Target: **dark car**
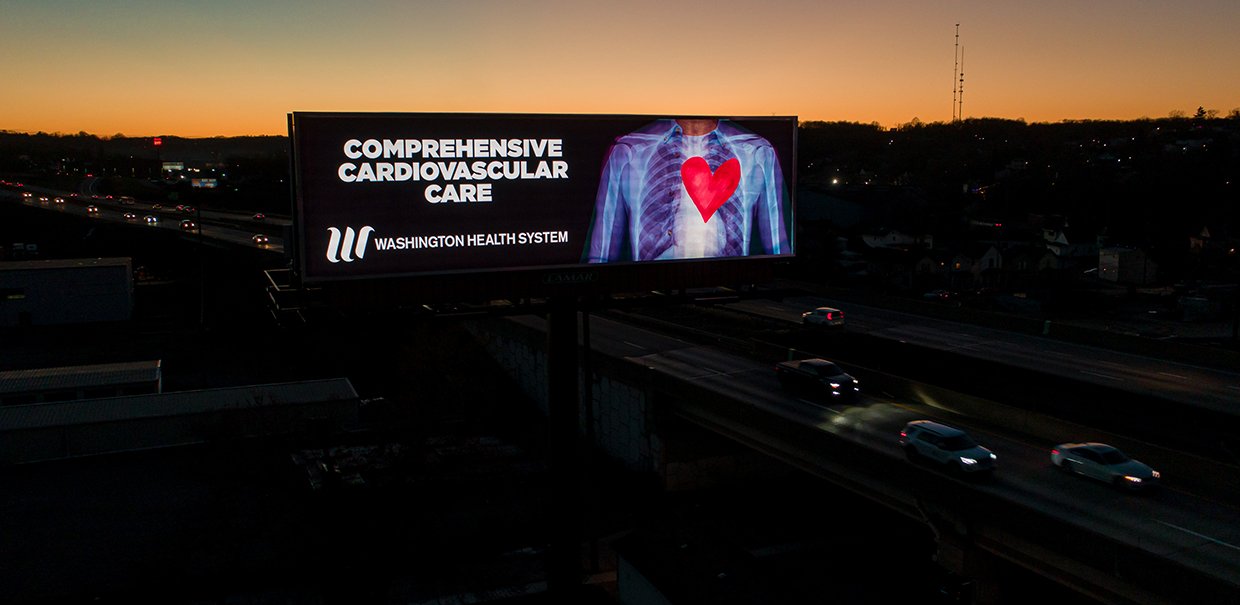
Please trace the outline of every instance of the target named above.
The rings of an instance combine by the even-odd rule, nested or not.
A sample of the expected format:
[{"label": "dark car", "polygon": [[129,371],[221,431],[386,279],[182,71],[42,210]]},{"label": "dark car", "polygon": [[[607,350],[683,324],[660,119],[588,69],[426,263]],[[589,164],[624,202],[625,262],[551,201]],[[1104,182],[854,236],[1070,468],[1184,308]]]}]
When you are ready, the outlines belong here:
[{"label": "dark car", "polygon": [[819,358],[784,361],[775,365],[775,372],[782,385],[789,390],[797,390],[816,395],[824,395],[832,400],[850,400],[856,397],[860,390],[858,381],[831,361]]},{"label": "dark car", "polygon": [[191,232],[196,232],[199,227],[195,220],[186,219],[181,221],[180,222],[180,229],[184,231]]},{"label": "dark car", "polygon": [[844,311],[830,307],[818,307],[818,308],[802,313],[802,323],[806,325],[814,325],[827,327],[842,328],[844,325]]}]

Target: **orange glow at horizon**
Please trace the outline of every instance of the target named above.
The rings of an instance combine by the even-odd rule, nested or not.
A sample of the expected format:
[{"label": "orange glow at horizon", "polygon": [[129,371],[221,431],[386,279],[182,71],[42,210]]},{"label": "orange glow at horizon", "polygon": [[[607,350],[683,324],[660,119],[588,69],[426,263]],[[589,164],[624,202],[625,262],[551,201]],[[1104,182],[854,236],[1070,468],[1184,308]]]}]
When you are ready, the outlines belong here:
[{"label": "orange glow at horizon", "polygon": [[196,4],[135,0],[98,5],[60,0],[10,0],[0,25],[0,81],[6,82],[0,129],[12,131],[204,137],[284,134],[289,111],[325,111],[794,115],[803,120],[856,121],[891,126],[917,119],[926,122],[951,120],[954,26],[957,22],[966,51],[963,116],[1023,119],[1030,122],[1157,117],[1201,107],[1224,115],[1240,106],[1240,38],[1230,31],[1240,20],[1240,2],[1196,0],[1170,5],[1103,0],[1087,4],[1055,0],[1036,4],[948,2],[935,5],[909,1],[840,6],[796,0],[759,3],[724,0],[700,7],[639,0],[611,7],[561,0],[515,3],[496,0],[400,2],[394,0],[312,7],[290,0]]}]

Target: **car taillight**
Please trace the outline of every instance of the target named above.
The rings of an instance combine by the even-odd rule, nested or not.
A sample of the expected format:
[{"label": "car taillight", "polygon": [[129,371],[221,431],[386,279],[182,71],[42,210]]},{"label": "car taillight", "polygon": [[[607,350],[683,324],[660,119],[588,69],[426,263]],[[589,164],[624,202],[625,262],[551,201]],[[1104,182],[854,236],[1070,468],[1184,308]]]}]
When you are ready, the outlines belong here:
[{"label": "car taillight", "polygon": [[1059,455],[1059,451],[1056,449],[1052,449],[1051,454],[1054,455]]},{"label": "car taillight", "polygon": [[907,435],[906,431],[901,431],[900,433],[900,437],[903,438],[907,437]]},{"label": "car taillight", "polygon": [[829,312],[826,315],[826,319],[829,320],[833,320],[834,318],[834,314]]}]

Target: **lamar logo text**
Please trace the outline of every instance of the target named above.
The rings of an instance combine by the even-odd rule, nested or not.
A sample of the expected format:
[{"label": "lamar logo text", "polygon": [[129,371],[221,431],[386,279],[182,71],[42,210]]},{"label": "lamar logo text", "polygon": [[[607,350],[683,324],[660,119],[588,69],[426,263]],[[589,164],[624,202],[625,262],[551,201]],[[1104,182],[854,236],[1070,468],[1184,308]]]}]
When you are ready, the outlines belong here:
[{"label": "lamar logo text", "polygon": [[352,227],[346,227],[343,233],[335,227],[327,228],[330,235],[325,257],[330,263],[347,262],[352,262],[355,258],[360,260],[364,257],[370,236],[375,230],[370,226],[364,226],[356,233]]}]

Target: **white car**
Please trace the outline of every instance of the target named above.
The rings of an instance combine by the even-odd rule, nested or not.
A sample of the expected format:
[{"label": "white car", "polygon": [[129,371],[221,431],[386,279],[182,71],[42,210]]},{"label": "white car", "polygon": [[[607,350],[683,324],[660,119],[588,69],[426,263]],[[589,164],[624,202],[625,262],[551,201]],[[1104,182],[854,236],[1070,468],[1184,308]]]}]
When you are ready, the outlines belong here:
[{"label": "white car", "polygon": [[997,457],[993,452],[979,445],[966,433],[959,429],[928,420],[918,420],[907,423],[901,433],[898,442],[912,461],[926,460],[963,473],[993,472],[996,467]]},{"label": "white car", "polygon": [[802,323],[808,325],[817,325],[833,327],[843,327],[844,323],[844,311],[830,307],[818,307],[818,308],[802,313]]},{"label": "white car", "polygon": [[1147,465],[1131,458],[1115,447],[1103,443],[1090,442],[1086,443],[1065,443],[1057,445],[1051,452],[1050,458],[1053,465],[1063,470],[1109,483],[1117,487],[1131,489],[1147,489],[1157,484],[1161,478],[1161,474]]}]

